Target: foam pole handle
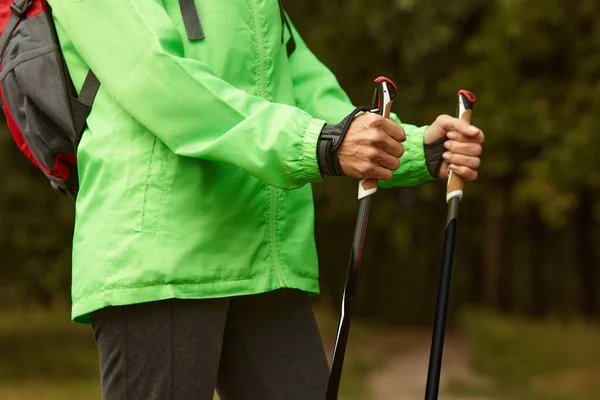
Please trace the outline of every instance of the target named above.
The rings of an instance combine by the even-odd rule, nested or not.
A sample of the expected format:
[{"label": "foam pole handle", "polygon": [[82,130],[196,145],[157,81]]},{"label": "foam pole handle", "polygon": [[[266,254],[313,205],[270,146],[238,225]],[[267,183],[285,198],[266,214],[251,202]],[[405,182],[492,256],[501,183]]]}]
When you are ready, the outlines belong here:
[{"label": "foam pole handle", "polygon": [[[471,120],[473,105],[475,101],[475,95],[469,91],[461,90],[458,94],[457,117],[469,123]],[[464,186],[464,182],[463,178],[449,170],[446,194],[446,201],[449,203],[451,199],[456,198],[460,201],[463,196]]]}]

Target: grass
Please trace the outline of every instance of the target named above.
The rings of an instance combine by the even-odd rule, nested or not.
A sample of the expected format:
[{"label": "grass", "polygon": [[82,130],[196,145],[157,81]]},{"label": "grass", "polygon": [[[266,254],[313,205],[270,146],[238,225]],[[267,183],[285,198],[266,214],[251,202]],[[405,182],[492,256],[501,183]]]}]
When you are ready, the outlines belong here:
[{"label": "grass", "polygon": [[[491,384],[480,387],[470,386],[464,382],[453,382],[450,388],[456,399],[533,400],[594,400],[600,398],[600,328],[581,323],[564,324],[557,321],[534,322],[519,318],[500,316],[478,311],[469,311],[464,315],[462,328],[469,340],[471,349],[471,366],[475,372],[489,378]],[[0,400],[101,400],[96,349],[91,328],[70,323],[68,310],[29,310],[25,311],[0,312]],[[357,400],[370,398],[365,390],[365,378],[376,369],[385,367],[392,357],[403,354],[406,348],[414,348],[423,341],[411,333],[366,324],[359,320],[353,320],[339,400]],[[317,307],[317,318],[328,356],[332,355],[338,315]]]},{"label": "grass", "polygon": [[20,400],[73,400],[85,398],[89,400],[101,400],[96,351],[91,328],[87,326],[76,325],[70,322],[68,310],[28,310],[19,312],[15,311],[0,313],[0,388],[1,398]]},{"label": "grass", "polygon": [[594,400],[600,398],[600,328],[580,322],[571,322],[567,324],[556,321],[536,322],[516,317],[504,317],[480,311],[472,311],[465,314],[464,320],[464,329],[470,339],[472,367],[478,372],[490,377],[493,382],[493,388],[484,391],[457,385],[453,388],[455,392],[479,394],[485,394],[490,398],[520,400]]},{"label": "grass", "polygon": [[[65,309],[56,310],[38,310],[8,311],[0,312],[0,399],[22,400],[101,400],[97,354],[91,326],[73,324],[69,318],[69,311]],[[371,357],[365,357],[361,349],[361,338],[369,335],[370,329],[359,321],[353,321],[351,338],[344,368],[344,377],[340,393],[340,400],[354,400],[362,398],[364,378],[373,367],[375,354]],[[317,314],[320,329],[325,342],[328,356],[332,354],[333,345],[337,326],[337,316],[325,310],[318,309]]]},{"label": "grass", "polygon": [[[375,327],[365,323],[357,318],[353,318],[344,361],[343,373],[339,391],[339,400],[355,400],[364,399],[366,395],[365,386],[367,375],[376,368],[381,366],[385,350],[371,344],[370,340],[377,331]],[[327,357],[331,363],[338,325],[339,315],[325,307],[316,305],[315,313],[321,336],[325,346]]]}]

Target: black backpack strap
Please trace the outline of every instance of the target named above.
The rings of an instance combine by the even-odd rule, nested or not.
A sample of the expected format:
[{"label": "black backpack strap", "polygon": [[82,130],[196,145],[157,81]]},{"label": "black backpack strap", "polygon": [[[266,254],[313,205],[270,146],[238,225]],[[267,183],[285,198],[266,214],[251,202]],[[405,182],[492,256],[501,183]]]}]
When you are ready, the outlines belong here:
[{"label": "black backpack strap", "polygon": [[286,44],[287,55],[288,57],[295,51],[296,47],[296,43],[292,31],[290,24],[286,16],[284,16],[285,24],[290,34],[290,38]]},{"label": "black backpack strap", "polygon": [[205,37],[203,29],[200,20],[198,11],[194,0],[179,0],[180,7],[183,19],[184,24],[188,37],[190,41],[202,40],[206,38]]},{"label": "black backpack strap", "polygon": [[34,0],[15,0],[11,5],[11,11],[12,13],[7,24],[4,29],[3,33],[0,37],[0,59],[3,58],[8,42],[18,24],[21,20],[31,5]]},{"label": "black backpack strap", "polygon": [[78,101],[86,106],[91,108],[92,105],[100,85],[99,81],[91,69],[87,75],[85,80],[82,86],[82,88],[78,97]]},{"label": "black backpack strap", "polygon": [[100,82],[92,71],[90,70],[87,75],[80,92],[76,101],[82,105],[76,107],[72,107],[73,117],[77,131],[81,133],[85,127],[87,118],[90,112],[94,100],[100,86]]},{"label": "black backpack strap", "polygon": [[290,38],[286,44],[286,49],[288,58],[293,52],[296,48],[296,43],[293,34],[291,26],[285,12],[283,5],[282,0],[278,0],[280,9],[282,28],[282,37],[281,41],[283,44],[284,40],[285,31],[286,27],[290,35]]}]

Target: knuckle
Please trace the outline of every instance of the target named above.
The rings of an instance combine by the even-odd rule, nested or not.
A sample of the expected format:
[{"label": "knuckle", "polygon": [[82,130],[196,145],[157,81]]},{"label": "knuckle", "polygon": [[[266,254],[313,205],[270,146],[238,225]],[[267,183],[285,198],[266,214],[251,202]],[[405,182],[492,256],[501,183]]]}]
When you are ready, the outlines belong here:
[{"label": "knuckle", "polygon": [[379,115],[375,113],[368,113],[368,121],[370,126],[377,127],[382,123],[382,117]]},{"label": "knuckle", "polygon": [[403,156],[405,152],[405,150],[404,146],[400,145],[399,147],[396,155],[398,158]]},{"label": "knuckle", "polygon": [[368,163],[364,162],[362,163],[360,163],[357,167],[357,169],[361,175],[364,175],[367,171],[368,167]]},{"label": "knuckle", "polygon": [[395,125],[398,127],[398,136],[400,139],[400,141],[405,141],[406,139],[406,133],[404,129],[404,128],[399,125]]},{"label": "knuckle", "polygon": [[441,114],[436,118],[436,122],[441,123],[447,122],[449,119],[453,119],[452,118],[450,115],[446,114]]},{"label": "knuckle", "polygon": [[374,176],[376,172],[376,169],[374,165],[370,164],[368,164],[365,168],[364,174],[366,175],[364,176],[370,177]]},{"label": "knuckle", "polygon": [[379,153],[377,149],[373,147],[370,147],[366,149],[365,152],[366,157],[370,160],[374,160],[378,158]]},{"label": "knuckle", "polygon": [[483,150],[481,145],[479,144],[477,144],[475,148],[475,154],[476,156],[480,156],[482,154],[482,150]]},{"label": "knuckle", "polygon": [[476,169],[480,168],[481,164],[481,160],[479,158],[475,158],[474,162],[473,162],[475,170]]},{"label": "knuckle", "polygon": [[373,129],[369,132],[368,137],[368,139],[371,144],[378,144],[380,143],[382,139],[382,135],[381,134],[378,130]]}]

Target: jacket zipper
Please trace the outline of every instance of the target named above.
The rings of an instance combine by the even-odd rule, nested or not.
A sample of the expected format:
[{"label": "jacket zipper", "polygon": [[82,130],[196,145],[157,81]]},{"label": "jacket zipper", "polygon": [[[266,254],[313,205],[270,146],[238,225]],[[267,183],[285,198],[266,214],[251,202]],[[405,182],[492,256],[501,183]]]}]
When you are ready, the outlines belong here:
[{"label": "jacket zipper", "polygon": [[274,262],[277,275],[281,286],[285,286],[285,282],[283,278],[283,274],[277,250],[276,218],[277,204],[277,193],[276,189],[272,186],[270,186],[270,235],[271,251]]},{"label": "jacket zipper", "polygon": [[[285,283],[277,250],[276,214],[277,210],[277,191],[273,186],[269,186],[270,209],[269,228],[270,247],[271,255],[273,259],[277,276],[281,286],[285,286]],[[266,97],[265,77],[265,59],[262,34],[259,18],[257,0],[252,0],[252,5],[257,43],[259,53],[260,89],[260,94],[262,97]]]},{"label": "jacket zipper", "polygon": [[265,68],[264,63],[265,65],[264,55],[263,40],[262,38],[258,12],[258,5],[256,0],[252,0],[252,5],[256,36],[259,53],[260,88],[261,92],[260,95],[264,97],[266,93],[265,83],[264,82]]}]

